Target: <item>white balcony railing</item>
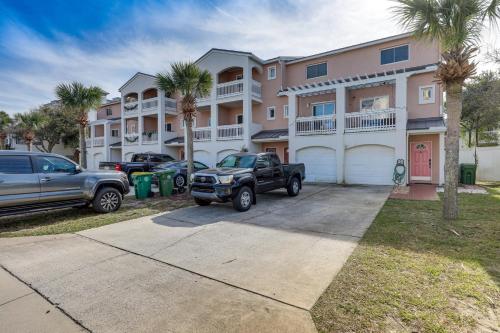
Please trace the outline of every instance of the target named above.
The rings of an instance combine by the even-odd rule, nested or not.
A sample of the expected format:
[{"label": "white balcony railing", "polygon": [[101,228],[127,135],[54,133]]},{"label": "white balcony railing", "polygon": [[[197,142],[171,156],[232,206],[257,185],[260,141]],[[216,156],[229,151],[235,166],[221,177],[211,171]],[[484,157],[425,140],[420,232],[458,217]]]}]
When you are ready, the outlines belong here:
[{"label": "white balcony railing", "polygon": [[171,98],[165,97],[165,104],[166,112],[176,113],[177,111],[177,102],[176,100]]},{"label": "white balcony railing", "polygon": [[132,102],[129,102],[124,104],[124,111],[126,114],[135,113],[138,111],[138,102],[136,101]]},{"label": "white balcony railing", "polygon": [[139,134],[137,133],[126,133],[124,139],[124,145],[135,145],[139,143]]},{"label": "white balcony railing", "polygon": [[121,141],[121,137],[119,136],[111,136],[109,140],[109,144],[114,144]]},{"label": "white balcony railing", "polygon": [[374,111],[365,111],[350,113],[345,113],[345,132],[362,132],[381,131],[395,129],[396,127],[396,110],[391,108],[391,109],[380,110]]},{"label": "white balcony railing", "polygon": [[296,118],[296,135],[306,135],[331,134],[336,132],[336,119],[335,115],[330,115],[328,116],[300,117]]},{"label": "white balcony railing", "polygon": [[93,140],[93,146],[95,147],[99,147],[104,146],[104,137],[94,137]]},{"label": "white balcony railing", "polygon": [[199,128],[194,128],[193,131],[193,141],[210,141],[211,139],[211,127],[201,127]]},{"label": "white balcony railing", "polygon": [[151,143],[158,142],[158,132],[156,131],[144,131],[142,134],[142,142],[145,143]]},{"label": "white balcony railing", "polygon": [[218,84],[217,85],[217,96],[218,98],[225,97],[229,97],[238,95],[243,94],[243,79],[241,79]]},{"label": "white balcony railing", "polygon": [[252,96],[260,99],[262,96],[261,87],[261,83],[257,81],[253,80],[252,81]]},{"label": "white balcony railing", "polygon": [[229,140],[242,139],[243,135],[243,126],[239,124],[237,125],[230,125],[218,126],[217,129],[217,139],[220,140]]},{"label": "white balcony railing", "polygon": [[154,97],[156,98],[150,98],[142,101],[142,111],[150,111],[154,110],[158,108],[158,97]]}]

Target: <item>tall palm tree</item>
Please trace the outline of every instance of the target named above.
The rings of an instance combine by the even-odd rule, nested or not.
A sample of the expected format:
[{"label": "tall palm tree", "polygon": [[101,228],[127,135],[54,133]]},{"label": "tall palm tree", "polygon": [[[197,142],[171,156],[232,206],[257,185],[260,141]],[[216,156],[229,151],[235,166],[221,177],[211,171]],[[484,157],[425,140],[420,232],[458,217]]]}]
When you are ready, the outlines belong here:
[{"label": "tall palm tree", "polygon": [[481,32],[486,21],[495,24],[500,15],[500,0],[395,0],[399,3],[394,9],[395,14],[402,26],[411,31],[416,38],[437,41],[441,47],[442,57],[436,72],[436,79],[444,86],[446,93],[447,133],[445,143],[445,181],[443,215],[445,219],[458,219],[458,197],[457,193],[458,181],[459,141],[460,122],[462,106],[462,88],[466,79],[472,76],[475,72],[476,65],[472,60],[477,48]]},{"label": "tall palm tree", "polygon": [[35,110],[27,113],[17,113],[14,117],[15,128],[16,132],[22,136],[27,146],[28,151],[32,151],[33,143],[35,136],[36,131],[42,126],[45,120],[42,114]]},{"label": "tall palm tree", "polygon": [[55,91],[63,106],[75,119],[79,126],[79,152],[80,165],[86,169],[87,164],[86,147],[85,141],[88,122],[88,113],[91,109],[100,107],[102,98],[105,93],[101,88],[94,86],[85,87],[81,82],[73,82],[69,84],[60,84],[56,87]]},{"label": "tall palm tree", "polygon": [[212,85],[212,78],[209,72],[205,70],[201,70],[195,63],[189,62],[178,62],[172,64],[170,72],[164,73],[158,73],[156,77],[158,87],[172,96],[178,94],[182,97],[181,106],[186,128],[187,156],[187,162],[188,166],[187,175],[188,182],[190,182],[190,176],[193,171],[193,132],[192,127],[194,119],[196,116],[196,98],[209,95]]},{"label": "tall palm tree", "polygon": [[7,131],[9,127],[12,122],[12,120],[8,114],[4,111],[0,111],[0,150],[4,150],[5,148],[5,140],[7,136]]}]

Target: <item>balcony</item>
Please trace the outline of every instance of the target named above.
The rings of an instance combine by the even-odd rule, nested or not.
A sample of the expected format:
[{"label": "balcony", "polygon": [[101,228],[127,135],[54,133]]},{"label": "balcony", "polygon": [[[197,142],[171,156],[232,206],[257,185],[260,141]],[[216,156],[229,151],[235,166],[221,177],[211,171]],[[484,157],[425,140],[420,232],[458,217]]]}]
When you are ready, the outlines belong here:
[{"label": "balcony", "polygon": [[217,85],[217,98],[223,98],[235,96],[243,94],[243,79],[241,79],[218,84]]},{"label": "balcony", "polygon": [[158,141],[158,132],[156,131],[144,131],[142,134],[142,141],[144,144],[148,144],[157,143]]},{"label": "balcony", "polygon": [[256,98],[260,100],[262,98],[262,94],[261,83],[257,81],[253,80],[252,81],[252,97]]},{"label": "balcony", "polygon": [[396,110],[392,108],[389,109],[373,111],[365,111],[350,113],[345,113],[345,133],[360,132],[365,132],[382,131],[391,130],[396,128]]},{"label": "balcony", "polygon": [[155,98],[150,98],[142,101],[142,112],[156,111],[158,107],[159,103],[158,102],[158,97],[153,97]]},{"label": "balcony", "polygon": [[94,137],[93,140],[93,146],[96,147],[100,147],[104,146],[104,137]]},{"label": "balcony", "polygon": [[336,132],[336,119],[335,115],[330,115],[328,116],[324,116],[316,117],[318,116],[308,117],[298,117],[296,120],[296,135],[319,135],[332,134]]},{"label": "balcony", "polygon": [[176,115],[177,113],[177,102],[176,100],[171,98],[165,97],[165,112],[167,113]]},{"label": "balcony", "polygon": [[132,115],[137,114],[138,110],[138,102],[136,101],[132,101],[134,102],[129,102],[124,104],[124,111],[125,115]]},{"label": "balcony", "polygon": [[228,125],[218,126],[217,129],[217,140],[235,140],[242,139],[243,137],[243,126],[240,124],[236,125]]},{"label": "balcony", "polygon": [[125,136],[124,145],[137,145],[139,140],[139,136],[138,133],[126,133]]},{"label": "balcony", "polygon": [[194,128],[193,131],[193,141],[210,141],[211,139],[211,127],[201,127],[199,128]]}]

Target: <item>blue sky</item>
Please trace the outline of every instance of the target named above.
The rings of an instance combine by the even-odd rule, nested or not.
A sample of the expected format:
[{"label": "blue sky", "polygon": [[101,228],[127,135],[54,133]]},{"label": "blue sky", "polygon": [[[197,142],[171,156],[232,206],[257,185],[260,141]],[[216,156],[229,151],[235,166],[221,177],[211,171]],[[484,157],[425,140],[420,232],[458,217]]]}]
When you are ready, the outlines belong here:
[{"label": "blue sky", "polygon": [[[306,55],[362,42],[403,32],[391,18],[390,8],[394,3],[383,0],[301,0],[291,1],[281,0],[185,1],[121,0],[47,0],[43,1],[15,0],[0,0],[0,109],[11,113],[27,111],[55,98],[53,89],[58,83],[76,80],[100,86],[111,94],[107,97],[118,96],[118,88],[132,75],[138,71],[154,74],[168,69],[170,62],[180,60],[194,60],[212,47],[250,51],[263,58],[269,58],[281,55]],[[497,34],[487,34],[482,52],[496,43]]]}]

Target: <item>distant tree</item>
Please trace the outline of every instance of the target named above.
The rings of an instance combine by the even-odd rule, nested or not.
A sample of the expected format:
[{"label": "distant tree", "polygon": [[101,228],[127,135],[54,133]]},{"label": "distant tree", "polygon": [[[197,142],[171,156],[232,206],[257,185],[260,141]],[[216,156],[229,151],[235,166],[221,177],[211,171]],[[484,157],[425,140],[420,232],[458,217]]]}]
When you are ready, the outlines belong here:
[{"label": "distant tree", "polygon": [[[500,77],[499,73],[489,72],[486,72],[474,77],[464,85],[463,100],[463,106],[461,120],[461,125],[465,132],[468,148],[478,144],[480,133],[485,130],[492,129],[497,129],[500,125]],[[474,133],[474,143],[472,139]]]},{"label": "distant tree", "polygon": [[36,148],[44,152],[51,153],[56,144],[61,143],[68,145],[74,148],[78,148],[78,126],[67,110],[60,106],[42,106],[37,110],[40,114],[44,121],[42,123],[35,132],[36,144]]},{"label": "distant tree", "polygon": [[500,65],[500,49],[494,49],[486,54],[486,59],[490,62],[495,63],[499,65]]},{"label": "distant tree", "polygon": [[79,126],[79,155],[80,165],[85,168],[87,167],[86,150],[86,146],[85,141],[88,122],[88,112],[92,109],[100,106],[104,92],[101,88],[94,86],[85,87],[82,83],[77,82],[73,82],[69,84],[59,84],[55,90],[57,95],[66,111],[68,111]]},{"label": "distant tree", "polygon": [[36,131],[44,124],[45,120],[41,113],[35,110],[33,110],[27,113],[19,113],[15,115],[14,120],[14,124],[17,134],[22,136],[27,146],[28,151],[32,151],[33,143],[35,136]]},{"label": "distant tree", "polygon": [[12,120],[10,116],[4,111],[0,111],[0,150],[4,150],[6,148],[5,143],[5,141],[7,137],[7,132],[9,128],[12,123]]},{"label": "distant tree", "polygon": [[189,62],[172,63],[170,72],[164,74],[160,73],[156,75],[158,87],[170,95],[180,94],[182,97],[181,106],[186,127],[187,157],[187,162],[188,166],[187,175],[188,182],[190,182],[190,176],[193,171],[193,133],[192,128],[193,122],[196,116],[196,98],[207,96],[210,92],[212,85],[212,78],[210,73],[205,70],[201,70],[195,63]]},{"label": "distant tree", "polygon": [[394,9],[396,15],[402,25],[414,34],[416,38],[435,41],[439,43],[441,50],[441,59],[436,72],[436,77],[445,88],[447,100],[446,106],[447,120],[447,131],[445,143],[445,179],[443,209],[443,218],[450,219],[458,219],[458,176],[460,123],[462,108],[462,89],[465,80],[474,75],[476,66],[472,59],[477,49],[484,23],[488,20],[494,24],[500,16],[500,0],[395,0],[398,4]]}]

